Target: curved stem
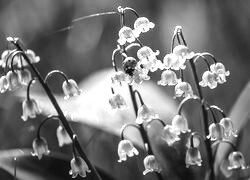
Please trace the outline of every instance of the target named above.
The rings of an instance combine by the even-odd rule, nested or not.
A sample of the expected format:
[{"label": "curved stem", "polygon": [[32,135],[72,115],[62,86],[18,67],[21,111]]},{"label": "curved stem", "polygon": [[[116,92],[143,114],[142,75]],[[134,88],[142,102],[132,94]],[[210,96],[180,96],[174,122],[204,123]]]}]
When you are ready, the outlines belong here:
[{"label": "curved stem", "polygon": [[72,146],[73,156],[75,159],[76,156],[75,143],[77,140],[77,136],[75,133],[73,136],[73,140],[71,141],[73,141]]},{"label": "curved stem", "polygon": [[183,106],[187,101],[192,100],[198,100],[202,105],[201,100],[199,97],[187,97],[183,99],[180,103],[178,109],[178,114],[181,115],[181,113]]},{"label": "curved stem", "polygon": [[136,124],[126,124],[122,126],[120,135],[122,140],[124,140],[124,133],[125,129],[129,127],[133,127],[139,130],[140,132],[140,129],[138,125]]},{"label": "curved stem", "polygon": [[210,64],[209,64],[207,59],[203,56],[199,54],[197,54],[197,56],[194,60],[194,64],[198,59],[202,58],[202,61],[203,59],[207,67],[208,71],[211,71],[210,66]]},{"label": "curved stem", "polygon": [[7,68],[8,70],[9,65],[8,67],[8,63],[11,57],[11,69],[14,73],[14,69],[12,67],[12,59],[15,59],[12,57],[14,57],[18,54],[23,54],[24,52],[16,50],[13,50],[8,56],[6,61],[5,64],[6,64],[5,69],[5,73]]},{"label": "curved stem", "polygon": [[152,119],[152,120],[146,123],[145,125],[146,127],[154,121],[156,121],[160,122],[163,127],[167,126],[166,125],[165,122],[160,119]]},{"label": "curved stem", "polygon": [[213,111],[209,105],[207,105],[208,109],[206,110],[209,110],[211,112],[213,119],[213,121],[216,125],[217,121],[215,115]]},{"label": "curved stem", "polygon": [[27,90],[27,100],[30,101],[30,89],[32,84],[36,82],[36,79],[34,79],[30,80],[30,82],[28,83]]},{"label": "curved stem", "polygon": [[17,180],[16,174],[17,170],[17,166],[16,161],[17,161],[17,157],[14,157],[13,162],[14,160],[14,180]]},{"label": "curved stem", "polygon": [[215,64],[217,63],[217,59],[213,56],[215,55],[211,55],[213,54],[206,52],[200,53],[201,56],[207,56],[211,58]]},{"label": "curved stem", "polygon": [[112,53],[112,65],[115,71],[117,72],[118,70],[115,58],[116,53],[119,52],[120,52],[120,48],[119,47],[115,49]]},{"label": "curved stem", "polygon": [[135,96],[136,94],[139,98],[141,106],[144,105],[143,99],[142,99],[141,95],[138,90],[135,90],[133,91]]},{"label": "curved stem", "polygon": [[222,109],[215,105],[210,105],[210,108],[213,109],[214,109],[220,112],[223,118],[226,118],[226,115]]},{"label": "curved stem", "polygon": [[136,40],[139,44],[141,48],[142,47],[144,46],[143,43],[138,39],[140,38],[136,38]]},{"label": "curved stem", "polygon": [[133,12],[138,19],[140,17],[138,12],[132,8],[128,7],[124,7],[126,8],[123,8],[124,14],[127,10]]},{"label": "curved stem", "polygon": [[140,47],[142,46],[138,43],[132,43],[128,45],[125,49],[126,52],[129,50],[133,47]]},{"label": "curved stem", "polygon": [[65,80],[68,84],[69,83],[67,75],[61,71],[57,70],[54,70],[50,71],[46,76],[44,80],[46,84],[47,82],[48,84],[48,77],[49,79],[52,75],[57,74],[61,75]]},{"label": "curved stem", "polygon": [[49,116],[42,121],[39,126],[37,132],[37,138],[40,138],[40,134],[41,128],[48,120],[57,118],[60,119],[59,116],[55,115],[50,115],[52,116]]},{"label": "curved stem", "polygon": [[174,46],[174,42],[177,35],[175,32],[172,37],[171,46],[171,53],[173,53]]},{"label": "curved stem", "polygon": [[182,69],[179,70],[180,74],[180,78],[183,83],[184,80],[184,74]]}]

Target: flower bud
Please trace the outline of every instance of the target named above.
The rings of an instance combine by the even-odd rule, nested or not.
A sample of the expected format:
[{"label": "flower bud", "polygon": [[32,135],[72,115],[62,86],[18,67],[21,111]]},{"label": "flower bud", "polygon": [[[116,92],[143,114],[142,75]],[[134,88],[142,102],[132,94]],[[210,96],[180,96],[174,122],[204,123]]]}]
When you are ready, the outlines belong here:
[{"label": "flower bud", "polygon": [[70,175],[72,175],[72,178],[76,178],[77,176],[78,175],[82,177],[86,177],[86,173],[88,172],[89,174],[91,171],[88,166],[86,162],[79,156],[77,156],[73,158],[70,163],[71,167],[71,170],[69,172]]},{"label": "flower bud", "polygon": [[118,154],[119,158],[118,162],[126,161],[127,160],[127,156],[129,157],[133,157],[134,155],[138,155],[139,153],[138,151],[134,146],[131,141],[127,140],[121,140],[118,145]]},{"label": "flower bud", "polygon": [[119,109],[123,109],[127,108],[127,105],[125,99],[119,94],[112,94],[112,96],[109,100],[109,104],[110,104],[112,109],[116,110]]},{"label": "flower bud", "polygon": [[237,137],[237,131],[234,129],[233,124],[233,123],[230,118],[226,117],[227,118],[222,118],[220,121],[220,126],[221,124],[224,128],[225,139],[228,139],[232,136]]},{"label": "flower bud", "polygon": [[200,151],[199,152],[198,148],[194,147],[190,147],[190,149],[189,147],[186,153],[186,158],[185,160],[187,169],[190,165],[194,165],[201,166],[201,162],[202,162]]},{"label": "flower bud", "polygon": [[185,116],[180,115],[178,114],[177,116],[176,114],[172,120],[172,126],[174,130],[175,130],[177,134],[189,132],[191,131],[188,127],[188,122],[186,118],[185,117]]}]

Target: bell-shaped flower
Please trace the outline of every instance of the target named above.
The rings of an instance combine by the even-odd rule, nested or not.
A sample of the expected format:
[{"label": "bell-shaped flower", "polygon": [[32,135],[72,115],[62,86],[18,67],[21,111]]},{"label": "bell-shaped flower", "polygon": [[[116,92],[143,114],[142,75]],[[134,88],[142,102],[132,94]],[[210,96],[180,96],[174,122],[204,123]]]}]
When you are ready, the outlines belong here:
[{"label": "bell-shaped flower", "polygon": [[150,172],[156,172],[160,173],[162,169],[161,168],[154,155],[147,155],[144,159],[143,163],[144,163],[145,170],[143,171],[143,175],[145,175]]},{"label": "bell-shaped flower", "polygon": [[190,147],[190,149],[189,147],[186,153],[185,164],[186,162],[186,167],[189,168],[189,166],[194,165],[201,166],[202,160],[200,152],[198,148],[194,147]]},{"label": "bell-shaped flower", "polygon": [[[5,68],[6,66],[10,67],[11,66],[12,56],[13,58],[12,53],[14,50],[5,50],[1,55],[0,66],[1,64],[2,68]],[[19,62],[21,57],[20,55],[16,55],[13,60],[13,65],[15,65]]]},{"label": "bell-shaped flower", "polygon": [[131,57],[126,57],[122,64],[123,69],[125,73],[131,76],[133,76],[135,70],[137,65],[137,62],[135,58]]},{"label": "bell-shaped flower", "polygon": [[166,70],[162,72],[161,76],[161,80],[156,83],[159,85],[165,86],[167,85],[172,86],[177,84],[179,80],[178,78],[177,80],[177,76],[175,72],[170,70]]},{"label": "bell-shaped flower", "polygon": [[172,68],[170,69],[177,70],[184,69],[186,68],[185,61],[178,56],[172,53],[168,54],[165,55],[163,60],[164,68],[168,69]]},{"label": "bell-shaped flower", "polygon": [[180,81],[179,81],[175,87],[175,97],[192,97],[194,96],[192,88],[190,84],[186,82]]},{"label": "bell-shaped flower", "polygon": [[144,68],[140,66],[140,63],[137,63],[137,64],[132,74],[132,75],[129,76],[129,81],[127,82],[131,85],[135,84],[133,83],[140,84],[145,80],[149,80],[151,78],[148,75],[148,71],[149,73],[148,69]]},{"label": "bell-shaped flower", "polygon": [[142,123],[151,121],[153,119],[158,119],[159,117],[160,116],[156,113],[155,112],[152,108],[147,106],[145,104],[143,105],[138,109],[136,121],[137,124],[142,124]]},{"label": "bell-shaped flower", "polygon": [[122,109],[126,109],[127,107],[127,105],[125,99],[119,94],[115,94],[117,93],[113,94],[112,95],[110,99],[109,98],[109,103],[112,109],[115,110]]},{"label": "bell-shaped flower", "polygon": [[22,85],[18,71],[12,72],[14,71],[9,71],[6,76],[6,78],[8,82],[9,87],[8,85],[9,90],[13,91],[21,87]]},{"label": "bell-shaped flower", "polygon": [[213,89],[217,87],[217,80],[218,76],[217,74],[210,71],[205,71],[203,75],[202,76],[202,81],[200,82],[199,83],[200,86],[204,87],[208,86],[210,89]]},{"label": "bell-shaped flower", "polygon": [[214,63],[216,64],[212,64],[210,67],[211,71],[217,75],[217,82],[221,84],[222,84],[226,82],[226,76],[229,76],[230,74],[230,72],[228,71],[226,71],[225,66],[221,63]]},{"label": "bell-shaped flower", "polygon": [[178,135],[181,133],[184,133],[192,131],[188,128],[188,122],[186,118],[185,117],[185,116],[177,114],[177,116],[176,114],[172,120],[172,126],[174,130],[175,130]]},{"label": "bell-shaped flower", "polygon": [[241,169],[245,169],[249,167],[246,166],[245,159],[242,153],[238,151],[233,151],[235,152],[231,152],[229,155],[228,159],[229,163],[228,170]]},{"label": "bell-shaped flower", "polygon": [[186,147],[189,148],[193,147],[198,148],[200,146],[201,140],[201,136],[197,133],[192,133],[189,138],[187,142]]},{"label": "bell-shaped flower", "polygon": [[212,141],[220,140],[224,140],[225,138],[225,134],[224,136],[225,131],[223,126],[220,124],[218,123],[214,124],[216,123],[212,123],[211,125],[210,123],[209,130],[209,135],[206,137]]},{"label": "bell-shaped flower", "polygon": [[3,93],[7,91],[9,87],[8,81],[5,75],[4,75],[0,77],[0,93]]},{"label": "bell-shaped flower", "polygon": [[[35,52],[33,50],[27,49],[25,52],[25,53],[29,59],[30,61],[30,63],[35,64],[33,63],[38,63],[40,61],[40,57],[38,56],[36,56]],[[29,64],[24,60],[21,65],[23,66],[27,66]]]},{"label": "bell-shaped flower", "polygon": [[118,145],[118,154],[119,158],[118,162],[126,161],[127,160],[127,156],[129,157],[133,157],[134,155],[138,155],[139,153],[138,151],[134,146],[130,140],[121,140]]},{"label": "bell-shaped flower", "polygon": [[124,71],[119,70],[119,71],[114,72],[111,77],[112,83],[115,84],[119,84],[123,82],[127,82],[129,79],[128,75],[123,72]]},{"label": "bell-shaped flower", "polygon": [[157,57],[155,56],[159,55],[159,51],[153,52],[153,51],[150,47],[146,46],[144,46],[140,48],[137,52],[137,56],[140,61],[140,62],[143,66],[145,68],[151,71],[152,72],[156,71],[157,69],[161,69],[161,71],[164,67],[161,61],[157,59]]},{"label": "bell-shaped flower", "polygon": [[23,114],[21,118],[25,121],[29,118],[35,118],[37,114],[40,114],[41,112],[41,111],[38,106],[36,101],[33,99],[27,99],[25,100],[24,100],[22,104]]},{"label": "bell-shaped flower", "polygon": [[87,172],[90,173],[91,171],[88,166],[86,162],[79,156],[76,156],[75,158],[74,156],[70,163],[71,169],[69,172],[70,175],[72,175],[72,178],[76,178],[77,176],[78,175],[82,177],[86,177]]},{"label": "bell-shaped flower", "polygon": [[70,97],[77,96],[81,94],[82,90],[79,89],[77,83],[72,79],[67,79],[69,80],[65,80],[62,85],[62,87],[65,97],[64,95],[64,99],[69,99]]},{"label": "bell-shaped flower", "polygon": [[73,143],[72,142],[72,141],[70,137],[67,132],[63,126],[59,125],[56,132],[57,137],[59,145],[59,147],[61,147],[65,145]]},{"label": "bell-shaped flower", "polygon": [[224,128],[224,131],[225,139],[229,139],[231,136],[236,137],[237,137],[237,131],[234,129],[233,124],[230,118],[226,117],[227,118],[222,118],[220,121],[220,126],[221,124]]},{"label": "bell-shaped flower", "polygon": [[135,41],[136,39],[135,35],[134,35],[133,31],[130,27],[124,26],[119,30],[118,36],[119,34],[119,38],[117,42],[121,45],[124,45],[126,42],[131,43]]},{"label": "bell-shaped flower", "polygon": [[20,70],[19,72],[19,76],[21,84],[24,85],[28,85],[28,84],[32,79],[31,72],[27,69],[23,69],[25,70]]},{"label": "bell-shaped flower", "polygon": [[178,134],[172,126],[168,125],[166,125],[163,130],[162,135],[162,139],[170,146],[171,146],[176,142],[180,140],[180,138]]},{"label": "bell-shaped flower", "polygon": [[195,55],[193,51],[192,53],[187,46],[183,45],[177,45],[173,50],[173,54],[177,56],[180,62],[183,64],[185,63],[187,59],[190,59]]},{"label": "bell-shaped flower", "polygon": [[33,150],[35,152],[32,152],[32,156],[37,156],[39,160],[41,159],[43,155],[48,155],[50,152],[48,148],[48,145],[46,140],[44,140],[46,139],[42,137],[38,137],[34,139],[32,144]]},{"label": "bell-shaped flower", "polygon": [[140,17],[136,19],[134,23],[134,31],[133,31],[136,37],[140,37],[138,36],[142,33],[148,32],[151,29],[155,27],[155,24],[149,21],[148,18],[144,17]]}]

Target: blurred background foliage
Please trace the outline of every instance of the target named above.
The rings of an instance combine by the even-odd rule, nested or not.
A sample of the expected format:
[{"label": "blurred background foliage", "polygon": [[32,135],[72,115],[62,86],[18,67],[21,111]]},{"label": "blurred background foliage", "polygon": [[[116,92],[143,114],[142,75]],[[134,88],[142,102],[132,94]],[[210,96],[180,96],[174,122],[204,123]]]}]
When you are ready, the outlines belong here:
[{"label": "blurred background foliage", "polygon": [[[144,44],[148,45],[154,50],[159,49],[161,53],[158,58],[162,60],[166,53],[170,53],[171,38],[175,25],[183,26],[184,35],[191,50],[195,52],[209,52],[215,55],[219,61],[223,63],[231,73],[227,83],[219,86],[214,90],[203,88],[205,96],[209,103],[218,105],[228,113],[242,90],[249,80],[250,36],[250,10],[250,1],[242,0],[235,1],[225,0],[191,0],[187,1],[179,0],[140,0],[134,1],[128,0],[26,0],[0,0],[0,48],[1,52],[7,48],[5,39],[8,35],[21,38],[28,48],[32,49],[42,58],[38,66],[44,76],[51,70],[59,69],[80,82],[96,71],[111,67],[111,53],[116,47],[116,42],[118,38],[119,24],[119,17],[115,15],[110,15],[88,19],[72,24],[73,19],[100,12],[115,11],[119,5],[132,7],[138,11],[141,16],[147,17],[156,24],[156,28],[144,35],[141,39]],[[21,103],[11,92],[0,96],[1,103],[0,116],[0,150],[13,148],[30,147],[33,136],[27,133],[27,129],[34,134],[34,130],[40,121],[23,123],[20,118],[21,110]],[[180,179],[194,176],[185,170],[183,161],[178,162],[175,166],[186,172],[186,176],[170,175],[170,177]],[[57,79],[51,79],[51,87],[58,93],[62,93]],[[51,131],[46,137],[53,137],[50,141],[57,142],[53,133],[56,129],[53,123],[48,126]],[[167,87],[161,87],[167,96],[172,96],[174,89]],[[151,75],[154,82],[160,80],[160,71]],[[128,15],[127,25],[133,25],[134,17]],[[199,129],[195,122],[200,122],[198,117],[190,125],[195,129]],[[189,81],[193,81],[192,76],[187,70],[185,75]],[[205,70],[204,64],[199,64],[200,74]],[[61,30],[70,25],[74,26],[69,30]],[[70,152],[71,148],[67,148],[59,151]],[[57,143],[50,148],[57,150]],[[114,145],[112,153],[116,153],[116,145]],[[187,112],[192,111],[192,107],[188,107]],[[89,138],[83,138],[83,144]],[[113,161],[118,157],[112,155]],[[122,168],[113,176],[117,176]],[[84,128],[88,133],[90,128]],[[97,164],[105,161],[96,161]],[[112,150],[107,144],[108,150]],[[112,167],[112,163],[107,166]],[[195,172],[200,171],[195,168]]]}]

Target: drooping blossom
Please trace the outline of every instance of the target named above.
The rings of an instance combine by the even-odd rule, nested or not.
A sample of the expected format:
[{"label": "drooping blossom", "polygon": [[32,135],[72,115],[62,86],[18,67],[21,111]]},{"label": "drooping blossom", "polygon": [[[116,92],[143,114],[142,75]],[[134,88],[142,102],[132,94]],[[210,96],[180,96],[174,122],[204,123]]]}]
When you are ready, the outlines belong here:
[{"label": "drooping blossom", "polygon": [[38,137],[34,139],[32,144],[33,150],[35,152],[32,152],[32,156],[37,156],[39,160],[41,159],[43,155],[48,155],[50,152],[48,148],[48,145],[46,140],[44,140],[46,139],[42,137]]},{"label": "drooping blossom", "polygon": [[194,52],[190,51],[188,47],[184,45],[178,45],[176,46],[175,46],[173,50],[173,54],[177,56],[179,60],[182,64],[185,64],[186,60],[190,59],[195,55]]},{"label": "drooping blossom", "polygon": [[162,139],[170,146],[171,146],[176,142],[180,140],[180,138],[178,134],[175,129],[171,126],[170,125],[166,125],[163,130],[162,135]]},{"label": "drooping blossom", "polygon": [[231,152],[229,155],[228,159],[229,163],[228,170],[243,169],[249,168],[246,166],[245,159],[242,153],[238,151],[233,151],[235,152]]},{"label": "drooping blossom", "polygon": [[67,132],[63,126],[59,125],[56,132],[58,143],[60,148],[61,147],[65,145],[73,143],[72,142],[71,138],[70,137]]},{"label": "drooping blossom", "polygon": [[188,139],[186,146],[188,148],[193,147],[198,148],[200,146],[201,140],[201,136],[197,133],[192,133]]},{"label": "drooping blossom", "polygon": [[205,71],[202,76],[202,81],[199,82],[199,85],[203,87],[207,87],[207,86],[211,89],[213,89],[217,87],[217,82],[218,84],[217,80],[218,76],[217,74],[210,71]]},{"label": "drooping blossom", "polygon": [[138,109],[136,121],[137,124],[142,124],[142,123],[151,121],[153,119],[158,119],[159,117],[160,116],[156,113],[155,112],[151,107],[147,106],[145,104],[143,105]]},{"label": "drooping blossom", "polygon": [[119,158],[118,162],[126,161],[127,160],[127,156],[129,157],[133,157],[134,155],[138,155],[139,153],[138,151],[134,146],[130,140],[121,140],[118,145],[118,154]]},{"label": "drooping blossom", "polygon": [[70,175],[72,175],[72,178],[76,178],[77,176],[78,175],[84,178],[85,176],[86,178],[87,173],[90,173],[91,171],[88,166],[86,162],[79,156],[76,156],[75,158],[74,156],[70,163],[71,169],[69,172]]},{"label": "drooping blossom", "polygon": [[8,81],[5,75],[4,75],[0,77],[0,93],[3,93],[7,91],[9,87]]},{"label": "drooping blossom", "polygon": [[224,127],[224,131],[225,139],[228,139],[233,136],[233,137],[237,137],[237,131],[234,129],[233,124],[233,123],[230,118],[226,117],[224,118],[222,118],[219,123]]},{"label": "drooping blossom", "polygon": [[192,88],[190,84],[186,82],[180,81],[179,81],[175,87],[175,97],[192,97],[194,96]]},{"label": "drooping blossom", "polygon": [[225,131],[224,127],[221,124],[217,123],[212,123],[211,125],[210,123],[209,130],[209,135],[206,137],[212,141],[220,140],[224,140],[225,138]]},{"label": "drooping blossom", "polygon": [[18,71],[20,70],[18,70],[14,72],[13,71],[9,71],[6,75],[6,78],[8,82],[8,87],[10,91],[12,91],[16,90],[22,86],[22,85]]},{"label": "drooping blossom", "polygon": [[119,39],[117,41],[120,45],[124,45],[126,42],[131,43],[135,41],[136,40],[136,36],[134,35],[133,31],[130,27],[124,26],[119,30],[118,36],[119,34]]},{"label": "drooping blossom", "polygon": [[165,85],[173,86],[177,84],[179,80],[177,77],[176,73],[174,71],[170,70],[166,70],[162,72],[161,76],[161,80],[157,82],[158,85],[167,86]]},{"label": "drooping blossom", "polygon": [[149,30],[154,28],[155,26],[155,24],[149,21],[148,18],[144,17],[140,17],[136,19],[134,23],[134,29],[133,31],[135,36],[138,37],[140,37],[138,36],[142,33],[148,32]]},{"label": "drooping blossom", "polygon": [[167,53],[164,57],[163,62],[165,70],[166,69],[170,69],[177,70],[184,69],[186,68],[185,61],[184,61],[181,59],[176,55],[172,53],[168,54]]},{"label": "drooping blossom", "polygon": [[32,79],[31,73],[28,69],[24,69],[19,71],[19,75],[20,81],[22,85],[28,85],[28,84]]},{"label": "drooping blossom", "polygon": [[160,173],[162,169],[161,168],[154,155],[149,155],[145,157],[143,162],[144,164],[145,170],[143,171],[143,175],[145,175],[150,172],[156,172]]},{"label": "drooping blossom", "polygon": [[210,67],[211,71],[217,75],[217,82],[221,84],[225,83],[226,81],[226,76],[229,76],[230,74],[230,72],[228,71],[226,71],[225,67],[222,63],[218,62],[219,63],[212,64]]},{"label": "drooping blossom", "polygon": [[29,118],[35,118],[37,114],[40,114],[41,112],[41,111],[38,106],[36,101],[33,99],[27,99],[25,100],[24,100],[22,104],[23,114],[21,118],[25,121]]},{"label": "drooping blossom", "polygon": [[201,166],[202,160],[200,152],[198,148],[194,147],[190,147],[190,149],[189,147],[186,153],[186,159],[185,157],[186,167],[188,168],[192,165],[194,165]]},{"label": "drooping blossom", "polygon": [[119,94],[115,93],[114,95],[113,93],[109,100],[109,103],[112,109],[114,110],[123,109],[127,108],[127,105],[125,99]]},{"label": "drooping blossom", "polygon": [[185,116],[177,114],[177,116],[176,114],[172,120],[172,126],[174,130],[175,130],[178,135],[181,133],[184,133],[192,131],[188,128],[188,122],[186,118],[185,117]]},{"label": "drooping blossom", "polygon": [[123,72],[123,71],[120,70],[115,72],[111,75],[111,79],[113,84],[117,84],[120,85],[120,83],[124,82],[128,82],[129,78],[128,75]]},{"label": "drooping blossom", "polygon": [[77,96],[81,94],[82,90],[79,89],[77,83],[74,81],[76,80],[70,79],[66,80],[65,80],[62,85],[62,87],[65,97],[64,95],[64,99],[69,99],[70,97]]}]

